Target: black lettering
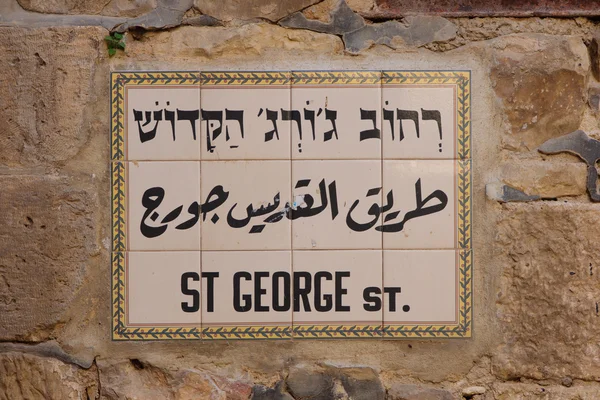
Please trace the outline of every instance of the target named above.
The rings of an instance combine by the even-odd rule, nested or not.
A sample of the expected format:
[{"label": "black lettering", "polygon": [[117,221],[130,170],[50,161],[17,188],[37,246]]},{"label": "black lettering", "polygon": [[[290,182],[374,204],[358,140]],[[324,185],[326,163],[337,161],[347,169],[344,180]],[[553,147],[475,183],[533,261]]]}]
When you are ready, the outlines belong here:
[{"label": "black lettering", "polygon": [[254,277],[254,302],[255,306],[254,307],[256,312],[269,312],[269,307],[261,305],[262,296],[266,293],[266,289],[262,289],[261,283],[261,279],[269,276],[269,272],[255,272]]},{"label": "black lettering", "polygon": [[[300,299],[301,297],[304,307],[304,311],[310,312],[311,310],[310,304],[308,296],[311,291],[311,274],[308,272],[294,272],[294,311],[299,313],[300,309]],[[300,281],[302,277],[304,280],[304,286],[301,288]]]},{"label": "black lettering", "polygon": [[[234,291],[233,300],[233,304],[235,311],[240,312],[246,312],[251,310],[252,306],[251,299],[251,295],[247,294],[241,295],[240,281],[243,277],[244,280],[251,280],[252,278],[251,273],[242,271],[240,272],[236,272],[233,277]],[[243,300],[243,305],[241,304],[241,300]]]},{"label": "black lettering", "polygon": [[342,279],[346,277],[350,277],[350,271],[337,271],[335,274],[335,292],[336,296],[335,305],[335,312],[349,312],[351,307],[342,305],[343,298],[342,300],[343,295],[347,294],[347,289],[343,288],[342,285],[343,284]]},{"label": "black lettering", "polygon": [[[274,273],[272,277],[272,284],[273,288],[272,299],[272,307],[274,311],[283,312],[290,310],[290,303],[291,299],[290,292],[290,274],[286,272],[279,271]],[[283,285],[283,304],[280,303],[280,285]],[[280,283],[282,279],[283,283]]]},{"label": "black lettering", "polygon": [[219,272],[202,272],[202,278],[207,278],[207,291],[206,289],[207,297],[207,312],[214,312],[214,279],[219,277]]},{"label": "black lettering", "polygon": [[380,311],[382,307],[382,302],[380,297],[381,293],[381,289],[378,287],[366,287],[363,292],[363,298],[365,301],[363,308],[367,311]]},{"label": "black lettering", "polygon": [[[315,310],[319,312],[324,312],[331,311],[332,307],[332,294],[327,294],[321,296],[321,281],[323,278],[327,280],[332,280],[332,273],[325,271],[320,271],[315,274],[314,279],[314,302]],[[322,301],[322,300],[324,300],[324,305]]]},{"label": "black lettering", "polygon": [[396,294],[401,292],[401,288],[399,287],[384,287],[384,292],[389,294],[389,306],[388,308],[390,312],[392,312],[396,311]]},{"label": "black lettering", "polygon": [[187,302],[181,302],[181,307],[183,311],[189,313],[198,311],[200,307],[200,294],[198,290],[193,289],[189,289],[188,282],[190,278],[194,281],[199,281],[200,279],[199,274],[195,272],[187,272],[182,274],[181,279],[181,291],[183,294],[192,296],[192,306]]}]

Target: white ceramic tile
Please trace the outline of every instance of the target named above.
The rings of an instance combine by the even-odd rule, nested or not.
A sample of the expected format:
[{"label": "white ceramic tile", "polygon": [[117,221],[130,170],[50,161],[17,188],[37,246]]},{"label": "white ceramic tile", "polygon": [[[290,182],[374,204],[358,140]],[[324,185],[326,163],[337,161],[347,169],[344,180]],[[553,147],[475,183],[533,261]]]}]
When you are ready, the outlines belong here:
[{"label": "white ceramic tile", "polygon": [[311,161],[292,161],[292,192],[294,201],[292,213],[293,249],[381,249],[382,234],[375,229],[380,225],[379,208],[381,201],[381,161],[362,160],[348,161],[341,160]]},{"label": "white ceramic tile", "polygon": [[200,252],[127,252],[126,274],[127,324],[131,326],[173,326],[192,325],[200,327],[201,321],[201,311]]},{"label": "white ceramic tile", "polygon": [[[370,325],[381,323],[382,319],[381,303],[377,304],[371,301],[372,296],[377,297],[381,302],[381,295],[377,293],[377,289],[382,289],[382,255],[380,250],[323,251],[294,251],[293,255],[294,289],[294,298],[295,308],[293,318],[293,325],[324,324],[365,324]],[[367,289],[369,302],[365,302],[365,289]],[[365,305],[375,307],[371,310],[366,309]]]},{"label": "white ceramic tile", "polygon": [[[457,312],[458,302],[458,254],[456,250],[426,250],[416,251],[384,250],[383,255],[384,268],[383,273],[384,288],[391,292],[390,288],[401,288],[393,297],[388,294],[384,295],[384,324],[456,323],[458,316]],[[394,296],[395,302],[390,301]]]},{"label": "white ceramic tile", "polygon": [[290,99],[291,93],[289,85],[234,86],[222,85],[218,86],[203,86],[202,91],[202,160],[283,159],[290,159],[290,120],[283,120],[283,113],[290,109]]},{"label": "white ceramic tile", "polygon": [[[457,239],[455,190],[456,191],[455,175],[458,162],[451,160],[397,160],[392,161],[384,160],[383,165],[383,195],[384,207],[389,205],[389,209],[383,216],[383,249],[432,249],[455,248]],[[386,201],[389,197],[393,201]]]},{"label": "white ceramic tile", "polygon": [[404,86],[382,84],[383,111],[382,116],[383,158],[388,159],[452,159],[456,157],[456,136],[457,132],[456,113],[456,90],[455,85],[437,86],[430,85],[417,87],[413,85]]},{"label": "white ceramic tile", "polygon": [[202,250],[289,250],[291,246],[291,222],[287,216],[290,202],[290,181],[291,167],[289,161],[202,161],[202,176],[201,187],[204,204],[203,209],[206,213],[203,217],[202,229],[203,231]]},{"label": "white ceramic tile", "polygon": [[[203,251],[202,256],[202,274],[207,276],[202,282],[204,295],[202,316],[204,328],[213,326],[276,325],[291,325],[292,319],[291,286],[291,251],[286,251]],[[212,301],[206,296],[210,296],[208,273],[213,284]]]},{"label": "white ceramic tile", "polygon": [[125,100],[126,104],[125,110],[126,114],[125,128],[126,132],[126,159],[134,161],[141,160],[200,160],[200,86],[139,86],[126,88]]},{"label": "white ceramic tile", "polygon": [[200,250],[200,215],[199,211],[200,197],[200,162],[184,161],[164,162],[127,162],[127,180],[128,184],[127,201],[127,229],[128,250]]},{"label": "white ceramic tile", "polygon": [[[292,109],[298,111],[301,122],[302,133],[301,138],[297,122],[293,121],[291,126],[292,138],[292,158],[297,159],[379,159],[381,151],[381,141],[379,137],[370,137],[381,135],[370,130],[381,129],[381,93],[380,84],[370,86],[366,85],[358,86],[349,85],[345,86],[292,86]],[[361,135],[366,138],[361,141]]]}]

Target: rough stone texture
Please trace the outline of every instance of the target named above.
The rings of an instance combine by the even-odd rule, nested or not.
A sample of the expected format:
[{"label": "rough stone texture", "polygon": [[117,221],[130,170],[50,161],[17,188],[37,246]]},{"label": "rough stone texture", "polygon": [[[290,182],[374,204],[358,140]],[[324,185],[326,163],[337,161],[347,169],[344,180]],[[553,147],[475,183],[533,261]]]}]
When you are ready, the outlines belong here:
[{"label": "rough stone texture", "polygon": [[96,242],[97,214],[97,197],[91,186],[66,176],[47,176],[32,171],[20,175],[0,176],[0,185],[2,189],[0,221],[0,340],[45,340],[51,333],[54,325],[61,321],[61,316],[81,287],[86,271],[90,266],[91,260],[99,251]]},{"label": "rough stone texture", "polygon": [[586,47],[580,39],[575,37],[554,37],[542,35],[503,37],[494,41],[493,48],[491,78],[492,84],[505,112],[507,133],[504,146],[512,150],[526,151],[534,148],[551,138],[563,135],[577,129],[582,120],[586,94],[587,75],[589,68],[589,61]]},{"label": "rough stone texture", "polygon": [[588,104],[593,113],[597,116],[598,116],[598,112],[600,111],[600,85],[596,84],[594,85],[590,85],[590,87],[588,90]]},{"label": "rough stone texture", "polygon": [[69,400],[92,399],[97,398],[98,392],[97,372],[95,367],[88,370],[64,363],[55,359],[38,357],[31,355],[13,352],[0,353],[0,400],[41,399],[59,399]]},{"label": "rough stone texture", "polygon": [[260,56],[266,58],[273,57],[282,51],[290,51],[298,54],[309,53],[308,48],[328,54],[342,53],[344,46],[338,37],[301,30],[290,30],[270,24],[245,24],[235,28],[213,27],[182,27],[171,33],[146,33],[143,41],[130,41],[124,56],[130,59],[140,61],[153,61],[166,57],[181,58],[195,62],[199,59],[213,59],[226,56],[231,60],[239,60],[244,58]]},{"label": "rough stone texture", "polygon": [[558,202],[521,204],[505,204],[499,221],[496,246],[498,256],[502,259],[503,271],[498,294],[498,314],[504,334],[504,342],[494,359],[494,372],[500,379],[512,379],[523,377],[534,379],[561,379],[566,376],[586,380],[600,380],[600,368],[597,361],[600,356],[600,349],[594,338],[600,334],[597,303],[600,296],[599,274],[596,256],[600,250],[600,242],[596,239],[600,233],[599,205]]},{"label": "rough stone texture", "polygon": [[552,386],[521,383],[495,383],[493,389],[493,397],[485,397],[485,399],[490,398],[500,400],[527,400],[531,399],[548,400],[585,400],[598,398],[599,389],[598,385],[589,384],[583,383],[580,385],[569,388],[558,386]]},{"label": "rough stone texture", "polygon": [[134,17],[148,12],[157,6],[157,0],[111,0],[107,1],[87,0],[18,0],[19,4],[26,10],[34,12],[50,14],[83,14],[112,16],[129,17]]},{"label": "rough stone texture", "polygon": [[327,23],[331,22],[331,14],[335,11],[333,10],[339,6],[340,0],[324,0],[320,2],[301,11],[302,14],[309,20],[319,21],[323,23]]},{"label": "rough stone texture", "polygon": [[79,14],[75,15],[57,14],[43,14],[25,10],[18,4],[17,0],[4,0],[0,2],[0,26],[4,26],[13,27],[17,26],[29,28],[45,27],[78,26],[101,26],[107,29],[111,29],[115,26],[127,20],[123,17],[110,17],[99,15],[83,15]]},{"label": "rough stone texture", "polygon": [[7,165],[33,164],[52,162],[64,162],[75,156],[89,140],[90,130],[84,118],[91,100],[95,95],[93,88],[94,74],[98,63],[105,58],[103,38],[107,32],[100,28],[55,28],[35,30],[25,30],[18,28],[0,28],[3,39],[0,43],[0,69],[3,74],[0,85],[0,164]]},{"label": "rough stone texture", "polygon": [[600,37],[596,34],[591,40],[588,49],[590,58],[591,66],[591,70],[594,78],[598,81],[600,81],[600,47],[599,49],[600,43]]},{"label": "rough stone texture", "polygon": [[486,390],[486,388],[481,386],[471,386],[463,389],[462,392],[463,397],[470,398],[475,397],[473,396],[481,395],[485,394]]},{"label": "rough stone texture", "polygon": [[161,368],[136,359],[122,361],[110,361],[98,360],[101,394],[103,399],[111,400],[124,399],[165,400],[203,399],[228,400],[245,400],[249,398],[251,391],[251,386],[240,379],[235,381],[194,369],[181,369],[174,371],[167,368]]},{"label": "rough stone texture", "polygon": [[390,400],[453,400],[454,398],[451,392],[431,387],[408,384],[395,384],[387,391],[387,399]]},{"label": "rough stone texture", "polygon": [[500,174],[502,181],[508,185],[531,195],[536,195],[542,198],[557,198],[567,196],[577,196],[586,194],[586,179],[587,169],[585,164],[581,162],[560,162],[538,161],[515,161],[505,163],[501,166],[501,170]]},{"label": "rough stone texture", "polygon": [[286,1],[270,0],[244,1],[245,0],[194,0],[195,8],[199,10],[202,14],[206,14],[216,18],[222,21],[243,20],[249,20],[258,18],[265,19],[275,22],[286,16],[310,6],[318,2],[320,0],[290,0]]}]

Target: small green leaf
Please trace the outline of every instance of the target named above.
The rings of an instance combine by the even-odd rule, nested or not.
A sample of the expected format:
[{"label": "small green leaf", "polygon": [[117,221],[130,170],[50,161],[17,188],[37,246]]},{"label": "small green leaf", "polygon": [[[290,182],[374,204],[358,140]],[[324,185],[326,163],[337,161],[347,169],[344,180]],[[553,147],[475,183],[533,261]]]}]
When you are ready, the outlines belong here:
[{"label": "small green leaf", "polygon": [[125,43],[123,42],[118,42],[116,46],[116,47],[121,49],[124,50],[125,50]]},{"label": "small green leaf", "polygon": [[122,39],[124,35],[122,33],[114,32],[113,35],[113,37],[119,39],[119,40]]},{"label": "small green leaf", "polygon": [[111,57],[115,55],[116,53],[116,49],[112,48],[109,48],[108,51],[109,56]]}]

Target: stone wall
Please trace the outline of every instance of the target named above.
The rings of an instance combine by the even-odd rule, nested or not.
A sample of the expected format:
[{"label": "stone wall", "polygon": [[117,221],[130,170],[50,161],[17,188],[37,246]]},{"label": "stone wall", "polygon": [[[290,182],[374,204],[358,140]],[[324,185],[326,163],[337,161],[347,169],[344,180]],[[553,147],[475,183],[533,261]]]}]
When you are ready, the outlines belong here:
[{"label": "stone wall", "polygon": [[[587,185],[595,189],[597,173],[588,181],[586,163],[572,153],[588,147],[575,143],[566,154],[547,155],[537,150],[546,142],[578,130],[600,139],[598,21],[582,17],[452,17],[436,15],[406,15],[375,0],[258,0],[156,0],[142,1],[2,0],[0,6],[0,356],[0,399],[426,399],[600,399],[600,206],[591,200]],[[109,72],[113,70],[170,69],[428,69],[472,69],[474,249],[475,257],[474,337],[466,340],[426,340],[243,342],[114,342],[110,340]],[[109,58],[104,37],[112,31],[125,32],[126,49]]]}]

